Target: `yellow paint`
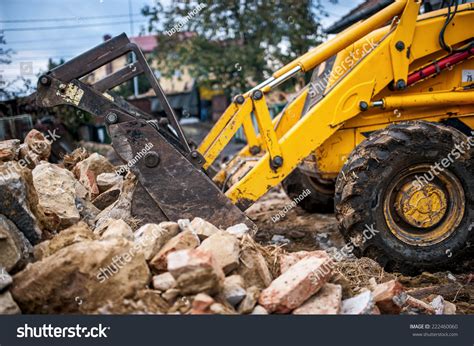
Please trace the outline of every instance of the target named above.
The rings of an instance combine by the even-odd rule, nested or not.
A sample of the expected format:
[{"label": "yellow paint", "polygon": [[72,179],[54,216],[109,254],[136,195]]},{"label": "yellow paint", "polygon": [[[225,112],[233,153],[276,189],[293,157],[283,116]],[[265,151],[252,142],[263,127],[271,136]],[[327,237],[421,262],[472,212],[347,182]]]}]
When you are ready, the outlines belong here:
[{"label": "yellow paint", "polygon": [[396,201],[395,208],[399,215],[404,220],[411,225],[420,228],[427,228],[435,225],[442,220],[447,210],[447,203],[446,196],[442,189],[432,183],[425,184],[419,190],[411,181],[402,186],[396,197]]},{"label": "yellow paint", "polygon": [[[404,0],[395,2],[369,19],[352,27],[274,73],[276,78],[298,66],[304,71],[309,71],[334,54],[338,53],[333,71],[359,49],[363,49],[368,54],[357,58],[338,72],[328,85],[323,98],[302,116],[302,111],[308,95],[308,88],[302,91],[276,119],[269,121],[264,100],[250,103],[251,92],[244,93],[246,108],[232,104],[208,135],[198,150],[205,156],[207,168],[224,148],[237,126],[243,125],[250,144],[260,146],[263,152],[254,166],[243,178],[228,189],[226,194],[234,203],[255,201],[280,182],[306,157],[312,153],[316,155],[315,169],[325,178],[335,178],[351,152],[370,132],[383,128],[392,123],[414,120],[441,121],[450,117],[457,117],[473,128],[474,103],[470,91],[460,91],[462,68],[474,69],[474,58],[453,67],[436,77],[422,81],[402,91],[388,89],[393,80],[406,79],[408,74],[446,55],[439,47],[438,36],[445,19],[446,9],[422,15],[417,18],[415,14],[420,4],[414,0]],[[473,37],[474,3],[459,5],[458,12],[445,36],[449,45],[457,47],[465,43]],[[251,156],[248,145],[213,179],[222,184],[230,171],[241,164],[243,158]],[[378,100],[384,100],[385,108],[372,108],[365,112],[359,110],[361,100],[370,104]],[[270,165],[270,158],[278,152],[282,154],[283,166],[275,170]],[[251,112],[261,115],[259,125],[260,134],[256,135],[250,121]],[[382,28],[378,27],[396,16],[400,17],[398,23]],[[402,39],[405,47],[402,52],[394,48],[394,44]],[[261,89],[266,93],[271,88],[267,86]]]},{"label": "yellow paint", "polygon": [[430,170],[431,166],[427,164],[419,164],[404,170],[388,185],[382,197],[384,214],[386,224],[391,233],[404,243],[416,246],[429,246],[440,242],[447,238],[456,230],[463,218],[465,210],[465,193],[462,185],[457,177],[448,170],[444,170],[437,175],[436,180],[428,181],[422,185],[417,178]]}]

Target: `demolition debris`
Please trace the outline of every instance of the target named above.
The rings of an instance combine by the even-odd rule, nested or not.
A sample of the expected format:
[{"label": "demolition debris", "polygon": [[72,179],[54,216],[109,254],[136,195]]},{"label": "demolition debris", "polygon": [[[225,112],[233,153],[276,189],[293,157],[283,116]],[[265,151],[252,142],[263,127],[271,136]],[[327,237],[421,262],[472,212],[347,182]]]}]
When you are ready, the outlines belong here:
[{"label": "demolition debris", "polygon": [[[332,255],[323,250],[288,252],[282,246],[258,244],[252,237],[249,229],[244,223],[221,229],[201,218],[187,219],[153,223],[131,217],[131,196],[137,184],[136,178],[129,172],[124,176],[115,174],[116,168],[105,157],[78,149],[66,157],[63,164],[48,163],[48,139],[33,132],[26,137],[35,139],[34,144],[15,141],[1,141],[0,171],[6,178],[1,180],[2,198],[0,205],[0,314],[261,314],[456,314],[456,305],[449,301],[458,297],[430,293],[407,287],[394,275],[385,275],[379,265],[370,260],[345,257],[334,261]],[[35,157],[28,166],[21,166],[18,161],[26,156]],[[350,274],[355,270],[362,271],[368,262],[374,268],[358,274]],[[32,148],[42,148],[39,154]],[[368,236],[375,233],[368,228]]]}]

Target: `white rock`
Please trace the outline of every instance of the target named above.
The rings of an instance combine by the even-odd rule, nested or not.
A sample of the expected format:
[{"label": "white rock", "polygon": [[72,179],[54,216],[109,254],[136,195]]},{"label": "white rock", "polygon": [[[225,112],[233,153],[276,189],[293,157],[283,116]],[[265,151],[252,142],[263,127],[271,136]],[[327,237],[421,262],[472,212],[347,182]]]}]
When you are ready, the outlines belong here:
[{"label": "white rock", "polygon": [[97,185],[101,193],[108,190],[113,187],[117,187],[117,188],[121,189],[123,182],[123,178],[122,176],[115,173],[102,173],[97,176],[96,182],[97,180]]},{"label": "white rock", "polygon": [[177,283],[177,287],[183,295],[201,293],[216,294],[222,287],[224,279],[224,274],[222,270],[215,260],[210,252],[198,249],[187,249],[169,253],[167,257],[168,270],[175,279]]},{"label": "white rock", "polygon": [[76,192],[75,187],[76,181],[72,173],[55,165],[44,162],[35,167],[32,172],[34,186],[37,192],[39,201],[38,205],[44,216],[43,223],[51,230],[58,230],[66,228],[74,224],[79,221],[80,216],[75,204]]},{"label": "white rock", "polygon": [[119,219],[120,220],[114,220],[110,222],[107,228],[104,232],[101,237],[101,239],[119,238],[123,238],[129,240],[133,240],[134,236],[132,231],[129,225],[124,221]]},{"label": "white rock", "polygon": [[371,314],[374,308],[375,304],[372,292],[370,291],[366,291],[349,299],[347,299],[342,301],[341,313],[345,315],[356,315]]},{"label": "white rock", "polygon": [[163,292],[175,287],[176,285],[176,281],[174,278],[169,272],[165,272],[165,273],[158,275],[154,276],[153,279],[153,286],[154,288]]},{"label": "white rock", "polygon": [[134,241],[141,249],[147,261],[150,261],[160,250],[168,241],[179,233],[179,227],[177,223],[171,222],[163,222],[159,224],[152,224],[152,223],[144,225],[137,230],[134,235],[135,239]]},{"label": "white rock", "polygon": [[245,235],[250,233],[250,229],[249,228],[246,224],[242,223],[240,223],[227,228],[226,231],[227,232],[235,236],[240,239]]},{"label": "white rock", "polygon": [[251,313],[253,315],[268,315],[268,314],[267,310],[263,307],[257,304]]},{"label": "white rock", "polygon": [[299,307],[293,311],[293,314],[300,315],[322,315],[329,314],[334,315],[339,313],[341,309],[342,287],[334,284],[326,283],[319,291],[305,302]]},{"label": "white rock", "polygon": [[270,243],[277,245],[285,245],[290,243],[290,240],[283,236],[284,235],[279,235],[275,234],[271,239]]},{"label": "white rock", "polygon": [[240,243],[238,239],[234,236],[223,231],[219,231],[203,241],[199,248],[200,249],[210,252],[226,274],[237,268],[239,264],[240,247]]},{"label": "white rock", "polygon": [[191,229],[199,238],[202,241],[219,232],[221,231],[217,228],[217,227],[203,219],[198,217],[195,217],[189,225]]},{"label": "white rock", "polygon": [[180,230],[183,231],[190,230],[190,220],[188,219],[178,219],[177,223],[178,223]]}]

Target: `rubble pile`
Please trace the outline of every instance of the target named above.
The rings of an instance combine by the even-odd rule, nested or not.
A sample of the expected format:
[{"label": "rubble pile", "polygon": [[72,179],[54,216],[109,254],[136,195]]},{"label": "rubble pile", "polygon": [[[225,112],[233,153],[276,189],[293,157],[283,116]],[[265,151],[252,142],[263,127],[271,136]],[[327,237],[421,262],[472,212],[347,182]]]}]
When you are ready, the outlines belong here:
[{"label": "rubble pile", "polygon": [[340,314],[455,314],[456,306],[440,296],[416,298],[396,278],[372,277],[366,286],[349,289],[341,278],[339,266],[326,251],[303,251],[287,253],[282,248],[258,245],[251,237],[247,226],[240,224],[223,230],[200,218],[155,224],[142,224],[130,216],[130,201],[137,179],[130,173],[124,176],[117,174],[118,168],[101,155],[78,149],[68,156],[58,165],[47,162],[51,144],[39,133],[32,131],[21,145],[17,140],[0,142],[0,186],[2,193],[0,204],[0,314],[52,314],[62,313],[103,314]]}]

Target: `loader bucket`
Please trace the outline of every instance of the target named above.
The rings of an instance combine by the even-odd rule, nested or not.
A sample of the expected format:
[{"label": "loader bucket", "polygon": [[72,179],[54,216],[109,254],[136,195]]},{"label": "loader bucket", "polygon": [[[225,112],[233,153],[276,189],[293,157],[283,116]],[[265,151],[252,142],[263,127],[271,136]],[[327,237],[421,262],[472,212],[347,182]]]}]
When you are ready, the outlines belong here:
[{"label": "loader bucket", "polygon": [[[126,163],[135,158],[142,156],[131,168],[134,174],[138,177],[139,185],[133,197],[132,206],[132,211],[138,219],[150,219],[155,222],[166,220],[191,219],[195,217],[200,217],[223,229],[239,223],[244,223],[253,228],[253,224],[217,187],[202,169],[195,166],[175,148],[153,127],[136,121],[132,121],[109,126],[109,128],[115,150]],[[147,148],[151,148],[147,153]]]},{"label": "loader bucket", "polygon": [[[198,152],[191,149],[171,106],[138,46],[130,42],[127,35],[123,34],[113,38],[59,66],[39,78],[37,97],[38,106],[51,107],[59,105],[71,105],[104,119],[112,140],[112,145],[119,156],[137,177],[138,181],[131,204],[132,214],[143,223],[158,222],[165,220],[177,221],[178,219],[200,217],[223,229],[239,223],[246,223],[250,229],[255,230],[255,225],[226,197],[209,177],[202,167],[204,163],[203,157]],[[167,116],[167,124],[136,108],[123,99],[113,94],[110,90],[142,73],[146,76]],[[86,84],[81,78],[121,56],[134,53],[135,62],[91,85]]]}]

